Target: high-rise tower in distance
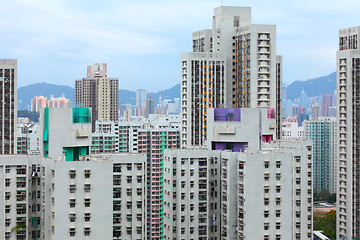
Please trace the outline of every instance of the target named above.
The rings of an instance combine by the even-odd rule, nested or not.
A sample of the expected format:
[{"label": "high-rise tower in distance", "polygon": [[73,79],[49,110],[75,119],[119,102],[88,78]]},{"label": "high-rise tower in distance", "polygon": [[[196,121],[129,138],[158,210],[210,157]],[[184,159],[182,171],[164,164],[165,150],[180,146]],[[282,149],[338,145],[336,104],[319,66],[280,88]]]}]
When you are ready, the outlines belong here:
[{"label": "high-rise tower in distance", "polygon": [[193,33],[193,51],[181,55],[181,96],[182,128],[181,141],[182,147],[201,145],[205,145],[207,134],[207,109],[225,107],[246,108],[255,107],[268,108],[269,115],[276,119],[276,137],[280,139],[281,117],[281,102],[282,60],[281,56],[276,56],[276,25],[268,25],[251,24],[251,7],[237,7],[221,6],[214,9],[213,25],[212,29],[206,29]]},{"label": "high-rise tower in distance", "polygon": [[339,162],[337,198],[337,239],[360,239],[360,145],[360,51],[359,46],[360,26],[342,29],[339,32],[339,49],[337,52],[337,103],[338,109],[337,113],[338,121],[338,132]]},{"label": "high-rise tower in distance", "polygon": [[146,98],[147,94],[145,89],[137,89],[136,94],[136,105],[137,107],[141,107],[145,108],[146,107],[146,103],[147,99]]},{"label": "high-rise tower in distance", "polygon": [[17,120],[17,59],[0,59],[0,119],[0,154],[16,154],[16,142]]},{"label": "high-rise tower in distance", "polygon": [[103,63],[97,63],[87,67],[87,77],[80,80],[75,80],[75,99],[76,103],[80,103],[84,105],[84,107],[92,107],[92,115],[93,129],[94,131],[95,122],[96,120],[103,121],[118,121],[118,78],[111,78],[107,77],[107,64]]}]

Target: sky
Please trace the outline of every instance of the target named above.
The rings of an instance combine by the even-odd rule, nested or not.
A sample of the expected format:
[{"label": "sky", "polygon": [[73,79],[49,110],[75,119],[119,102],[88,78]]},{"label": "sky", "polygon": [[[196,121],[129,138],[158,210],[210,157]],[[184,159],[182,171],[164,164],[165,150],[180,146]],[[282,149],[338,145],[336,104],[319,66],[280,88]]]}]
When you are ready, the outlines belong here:
[{"label": "sky", "polygon": [[283,55],[283,81],[288,84],[296,80],[302,80],[327,75],[335,71],[339,29],[360,25],[360,0],[308,0],[296,1],[274,0],[243,0],[184,0],[178,1],[166,0],[105,0],[101,1],[83,0],[0,0],[0,58],[18,58],[18,87],[43,82],[74,87],[75,79],[86,77],[86,66],[103,62],[108,64],[108,76],[119,78],[119,88],[133,90],[141,88],[153,92],[169,88],[180,82],[180,54],[192,50],[192,32],[212,27],[213,9],[221,5],[230,6],[250,6],[252,10],[252,24],[275,24],[277,28],[276,45],[278,55]]}]

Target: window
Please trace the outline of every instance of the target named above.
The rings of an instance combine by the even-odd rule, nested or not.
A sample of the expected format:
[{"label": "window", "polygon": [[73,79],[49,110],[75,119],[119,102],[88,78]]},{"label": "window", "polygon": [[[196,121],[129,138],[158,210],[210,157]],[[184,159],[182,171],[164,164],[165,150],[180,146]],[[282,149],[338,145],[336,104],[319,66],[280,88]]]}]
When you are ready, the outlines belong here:
[{"label": "window", "polygon": [[264,193],[269,193],[269,186],[265,186],[264,189]]},{"label": "window", "polygon": [[84,230],[84,236],[90,236],[90,227],[85,227]]},{"label": "window", "polygon": [[267,211],[264,211],[264,218],[268,218],[269,216],[269,211],[265,210]]},{"label": "window", "polygon": [[132,170],[132,165],[130,164],[127,165],[127,170],[130,171]]},{"label": "window", "polygon": [[276,161],[276,168],[280,168],[281,166],[281,161]]},{"label": "window", "polygon": [[281,224],[281,222],[276,222],[276,229],[279,230],[280,230]]},{"label": "window", "polygon": [[5,219],[5,226],[8,227],[10,226],[11,219]]},{"label": "window", "polygon": [[276,204],[278,207],[281,203],[281,198],[276,198]]},{"label": "window", "polygon": [[129,214],[127,216],[127,222],[132,222],[132,216],[133,215]]},{"label": "window", "polygon": [[276,186],[276,192],[279,193],[280,193],[281,189],[281,186]]},{"label": "window", "polygon": [[85,213],[84,217],[84,221],[87,222],[89,222],[91,218],[91,214],[89,213]]},{"label": "window", "polygon": [[264,230],[268,230],[269,228],[269,223],[264,223]]},{"label": "window", "polygon": [[76,232],[75,229],[76,228],[70,228],[69,231],[70,237],[74,237]]},{"label": "window", "polygon": [[138,172],[139,171],[142,170],[142,164],[135,164],[137,167]]},{"label": "window", "polygon": [[281,180],[281,173],[276,173],[276,180]]},{"label": "window", "polygon": [[76,189],[76,185],[72,184],[69,186],[69,189],[70,193],[75,193]]},{"label": "window", "polygon": [[127,176],[127,183],[130,183],[131,185],[132,181],[132,176]]},{"label": "window", "polygon": [[75,208],[76,204],[76,199],[71,199],[69,200],[70,208]]},{"label": "window", "polygon": [[265,163],[264,161],[264,166],[265,168],[269,168],[269,162],[267,160]]},{"label": "window", "polygon": [[141,221],[142,219],[142,215],[141,214],[137,214],[137,221]]},{"label": "window", "polygon": [[129,188],[125,190],[127,190],[127,196],[132,196],[132,190],[133,189]]},{"label": "window", "polygon": [[84,191],[86,192],[90,192],[91,186],[91,184],[84,184]]},{"label": "window", "polygon": [[10,178],[6,178],[5,181],[5,186],[8,187],[10,186]]},{"label": "window", "polygon": [[269,198],[265,198],[264,201],[264,205],[269,205]]},{"label": "window", "polygon": [[71,213],[70,212],[69,217],[70,222],[75,222],[76,218],[76,214],[75,213]]},{"label": "window", "polygon": [[10,200],[11,192],[5,192],[5,200]]},{"label": "window", "polygon": [[87,169],[88,170],[84,170],[85,179],[86,178],[90,178],[90,174],[91,170]]},{"label": "window", "polygon": [[76,175],[76,170],[69,170],[70,179],[75,179]]},{"label": "window", "polygon": [[264,175],[264,179],[265,181],[269,181],[269,173],[265,173]]},{"label": "window", "polygon": [[142,176],[137,176],[137,183],[141,183],[142,181]]},{"label": "window", "polygon": [[141,188],[137,188],[137,195],[140,196],[142,195],[142,189]]},{"label": "window", "polygon": [[84,198],[84,203],[85,207],[90,207],[90,200],[91,199],[87,198],[85,200]]},{"label": "window", "polygon": [[280,217],[281,215],[281,210],[276,210],[276,217]]}]

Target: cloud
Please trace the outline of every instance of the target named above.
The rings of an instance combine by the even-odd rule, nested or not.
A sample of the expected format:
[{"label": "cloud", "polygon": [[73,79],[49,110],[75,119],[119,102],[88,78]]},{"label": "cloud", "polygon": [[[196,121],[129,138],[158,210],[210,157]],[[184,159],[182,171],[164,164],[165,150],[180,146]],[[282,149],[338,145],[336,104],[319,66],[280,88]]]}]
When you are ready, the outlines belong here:
[{"label": "cloud", "polygon": [[50,54],[61,55],[68,52],[90,55],[100,53],[106,55],[135,53],[136,54],[148,54],[167,51],[172,45],[172,41],[167,36],[159,36],[153,33],[147,32],[143,32],[130,28],[123,28],[122,25],[108,24],[93,18],[91,14],[67,7],[62,1],[27,1],[19,0],[5,6],[0,12],[3,19],[8,19],[0,22],[0,27],[9,33],[21,36],[18,41],[18,46],[13,48],[16,55],[46,55]]}]

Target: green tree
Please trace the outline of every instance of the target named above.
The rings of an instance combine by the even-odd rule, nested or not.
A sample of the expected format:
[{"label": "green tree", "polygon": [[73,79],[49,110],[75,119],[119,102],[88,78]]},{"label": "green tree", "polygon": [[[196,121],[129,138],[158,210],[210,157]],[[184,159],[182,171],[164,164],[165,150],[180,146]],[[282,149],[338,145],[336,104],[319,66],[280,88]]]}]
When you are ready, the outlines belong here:
[{"label": "green tree", "polygon": [[335,210],[331,210],[331,211],[324,213],[320,212],[316,212],[314,213],[313,222],[313,229],[316,230],[320,230],[324,232],[322,233],[331,239],[336,239],[336,212]]},{"label": "green tree", "polygon": [[331,194],[327,199],[327,202],[330,203],[334,204],[336,201],[336,193]]}]

